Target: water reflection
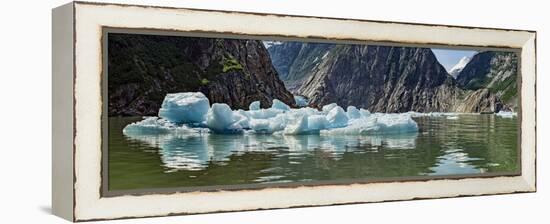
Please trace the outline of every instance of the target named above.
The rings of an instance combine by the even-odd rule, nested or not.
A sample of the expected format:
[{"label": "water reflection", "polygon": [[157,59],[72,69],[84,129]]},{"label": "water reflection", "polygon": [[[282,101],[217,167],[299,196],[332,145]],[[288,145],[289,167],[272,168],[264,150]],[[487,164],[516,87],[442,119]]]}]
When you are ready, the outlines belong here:
[{"label": "water reflection", "polygon": [[431,175],[470,174],[493,172],[514,172],[519,170],[517,118],[502,118],[492,115],[457,115],[458,119],[448,119],[444,117],[415,117],[420,132],[403,135],[327,135],[323,134],[311,135],[220,135],[204,133],[188,134],[123,135],[122,130],[127,124],[143,119],[139,117],[109,119],[109,189],[128,189],[151,188],[267,183],[396,177],[407,177]]},{"label": "water reflection", "polygon": [[461,149],[455,149],[452,148],[445,150],[443,155],[438,157],[438,161],[437,165],[431,168],[434,174],[441,175],[471,174],[474,173],[483,173],[486,171],[482,168],[479,169],[469,163],[469,162],[473,161],[480,160],[479,158],[472,158],[466,153]]},{"label": "water reflection", "polygon": [[311,135],[223,135],[203,133],[191,133],[189,134],[150,134],[146,135],[126,134],[128,140],[139,141],[151,147],[160,148],[159,152],[163,165],[167,168],[171,168],[166,172],[172,172],[178,170],[203,170],[210,164],[224,164],[233,155],[241,155],[246,152],[259,152],[275,154],[279,157],[287,156],[299,158],[307,155],[311,155],[317,150],[323,151],[325,155],[336,160],[340,159],[345,152],[353,152],[363,148],[375,153],[381,147],[391,149],[415,149],[417,133],[366,136],[358,135],[336,135],[332,136],[315,134]]}]

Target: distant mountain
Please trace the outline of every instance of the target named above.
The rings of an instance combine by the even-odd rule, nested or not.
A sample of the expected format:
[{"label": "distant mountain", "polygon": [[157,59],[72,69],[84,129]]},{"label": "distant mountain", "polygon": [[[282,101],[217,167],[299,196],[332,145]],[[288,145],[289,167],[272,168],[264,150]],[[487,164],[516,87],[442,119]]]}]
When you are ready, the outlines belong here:
[{"label": "distant mountain", "polygon": [[267,49],[273,46],[283,44],[283,42],[279,41],[262,41],[262,42],[264,45],[266,49]]},{"label": "distant mountain", "polygon": [[440,111],[453,111],[455,102],[462,92],[456,85],[454,80],[438,62],[431,50],[427,48],[395,47],[357,45],[335,45],[318,65],[313,69],[312,73],[297,92],[309,98],[311,105],[320,106],[335,102],[340,105],[345,106],[352,105],[378,112],[396,112],[417,111],[421,112]]},{"label": "distant mountain", "polygon": [[461,58],[459,62],[455,65],[448,71],[451,76],[456,79],[459,74],[463,69],[469,62],[471,59],[471,57],[464,56],[466,57]]},{"label": "distant mountain", "polygon": [[[272,99],[279,99],[291,106],[295,105],[293,94],[306,97],[310,106],[317,107],[336,102],[343,107],[351,105],[368,109],[374,112],[404,112],[408,111],[431,112],[497,112],[503,109],[517,109],[517,74],[518,58],[515,53],[499,52],[480,52],[472,57],[455,79],[441,66],[429,48],[400,47],[361,45],[288,42],[163,36],[124,34],[110,34],[108,48],[108,79],[109,115],[156,115],[166,93],[197,91],[203,92],[211,102],[225,102],[234,109],[247,108],[252,101],[260,100],[263,107],[270,106]],[[460,68],[467,59],[463,59],[455,68]]]},{"label": "distant mountain", "polygon": [[[426,48],[326,44],[312,43],[284,42],[268,49],[274,65],[288,89],[295,94],[304,96],[308,98],[311,106],[319,107],[331,103],[337,103],[342,106],[352,105],[365,108],[377,112],[393,112],[416,111],[429,112],[433,111],[480,112],[496,112],[506,107],[498,95],[491,91],[481,88],[468,89],[460,85],[439,63],[430,49]],[[464,58],[452,69],[457,72],[463,69],[468,65],[469,58]],[[472,66],[467,71],[473,70]]]},{"label": "distant mountain", "polygon": [[233,109],[246,108],[253,101],[259,100],[264,107],[271,105],[272,99],[279,99],[289,105],[294,105],[294,99],[291,93],[287,91],[272,64],[268,53],[262,41],[227,39],[183,37],[128,34],[109,34],[108,45],[108,78],[109,116],[126,115],[156,115],[164,98],[167,93],[196,91],[203,92],[209,99],[211,103],[222,102],[230,105]]},{"label": "distant mountain", "polygon": [[271,45],[267,48],[272,60],[273,65],[277,70],[281,79],[289,91],[296,93],[305,80],[311,75],[313,71],[326,56],[334,45],[332,44],[315,43],[293,42],[282,42],[281,44]]},{"label": "distant mountain", "polygon": [[456,80],[460,87],[465,89],[472,90],[488,89],[490,93],[496,95],[505,105],[511,109],[517,109],[518,99],[517,83],[518,61],[518,57],[516,53],[512,52],[507,52],[485,51],[474,55],[471,60],[458,75]]}]

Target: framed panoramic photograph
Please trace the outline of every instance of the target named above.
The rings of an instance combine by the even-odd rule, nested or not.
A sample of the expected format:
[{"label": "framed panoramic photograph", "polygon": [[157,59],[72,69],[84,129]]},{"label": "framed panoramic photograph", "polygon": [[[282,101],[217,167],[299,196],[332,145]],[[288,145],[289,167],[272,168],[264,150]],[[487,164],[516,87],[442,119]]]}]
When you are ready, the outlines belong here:
[{"label": "framed panoramic photograph", "polygon": [[299,207],[528,192],[536,192],[536,135],[535,81],[536,33],[532,31],[281,15],[129,5],[75,2],[53,9],[53,213],[72,221],[79,221]]}]

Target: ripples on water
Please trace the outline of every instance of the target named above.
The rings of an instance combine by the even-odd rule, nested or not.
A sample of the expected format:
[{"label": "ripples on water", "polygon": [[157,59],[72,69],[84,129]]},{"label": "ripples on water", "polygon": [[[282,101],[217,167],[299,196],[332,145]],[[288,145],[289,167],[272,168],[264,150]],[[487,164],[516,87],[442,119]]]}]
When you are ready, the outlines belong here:
[{"label": "ripples on water", "polygon": [[435,175],[472,174],[491,172],[514,172],[518,170],[517,145],[517,118],[503,118],[492,115],[459,115],[450,117],[415,117],[420,129],[418,133],[392,135],[360,136],[356,135],[340,136],[312,135],[217,135],[213,134],[193,135],[148,135],[127,137],[122,134],[122,128],[126,125],[142,118],[109,118],[109,186],[110,190],[174,187],[286,182],[395,177],[405,177]]}]

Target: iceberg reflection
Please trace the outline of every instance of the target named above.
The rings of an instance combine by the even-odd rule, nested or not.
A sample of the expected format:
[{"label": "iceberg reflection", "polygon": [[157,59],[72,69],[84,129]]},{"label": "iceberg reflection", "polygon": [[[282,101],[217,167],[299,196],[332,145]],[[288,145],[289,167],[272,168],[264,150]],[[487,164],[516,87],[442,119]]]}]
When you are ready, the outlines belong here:
[{"label": "iceberg reflection", "polygon": [[145,143],[150,146],[159,149],[159,153],[163,166],[170,172],[181,170],[193,171],[206,169],[211,164],[224,165],[234,155],[241,155],[247,152],[256,152],[272,154],[278,159],[282,156],[299,157],[313,154],[315,150],[320,150],[330,155],[335,159],[341,158],[343,153],[361,150],[371,151],[383,146],[390,149],[415,149],[417,133],[366,136],[362,135],[325,135],[321,134],[299,135],[261,135],[255,134],[233,135],[224,135],[198,132],[194,133],[164,133],[140,134],[125,132],[124,134],[127,138]]}]

